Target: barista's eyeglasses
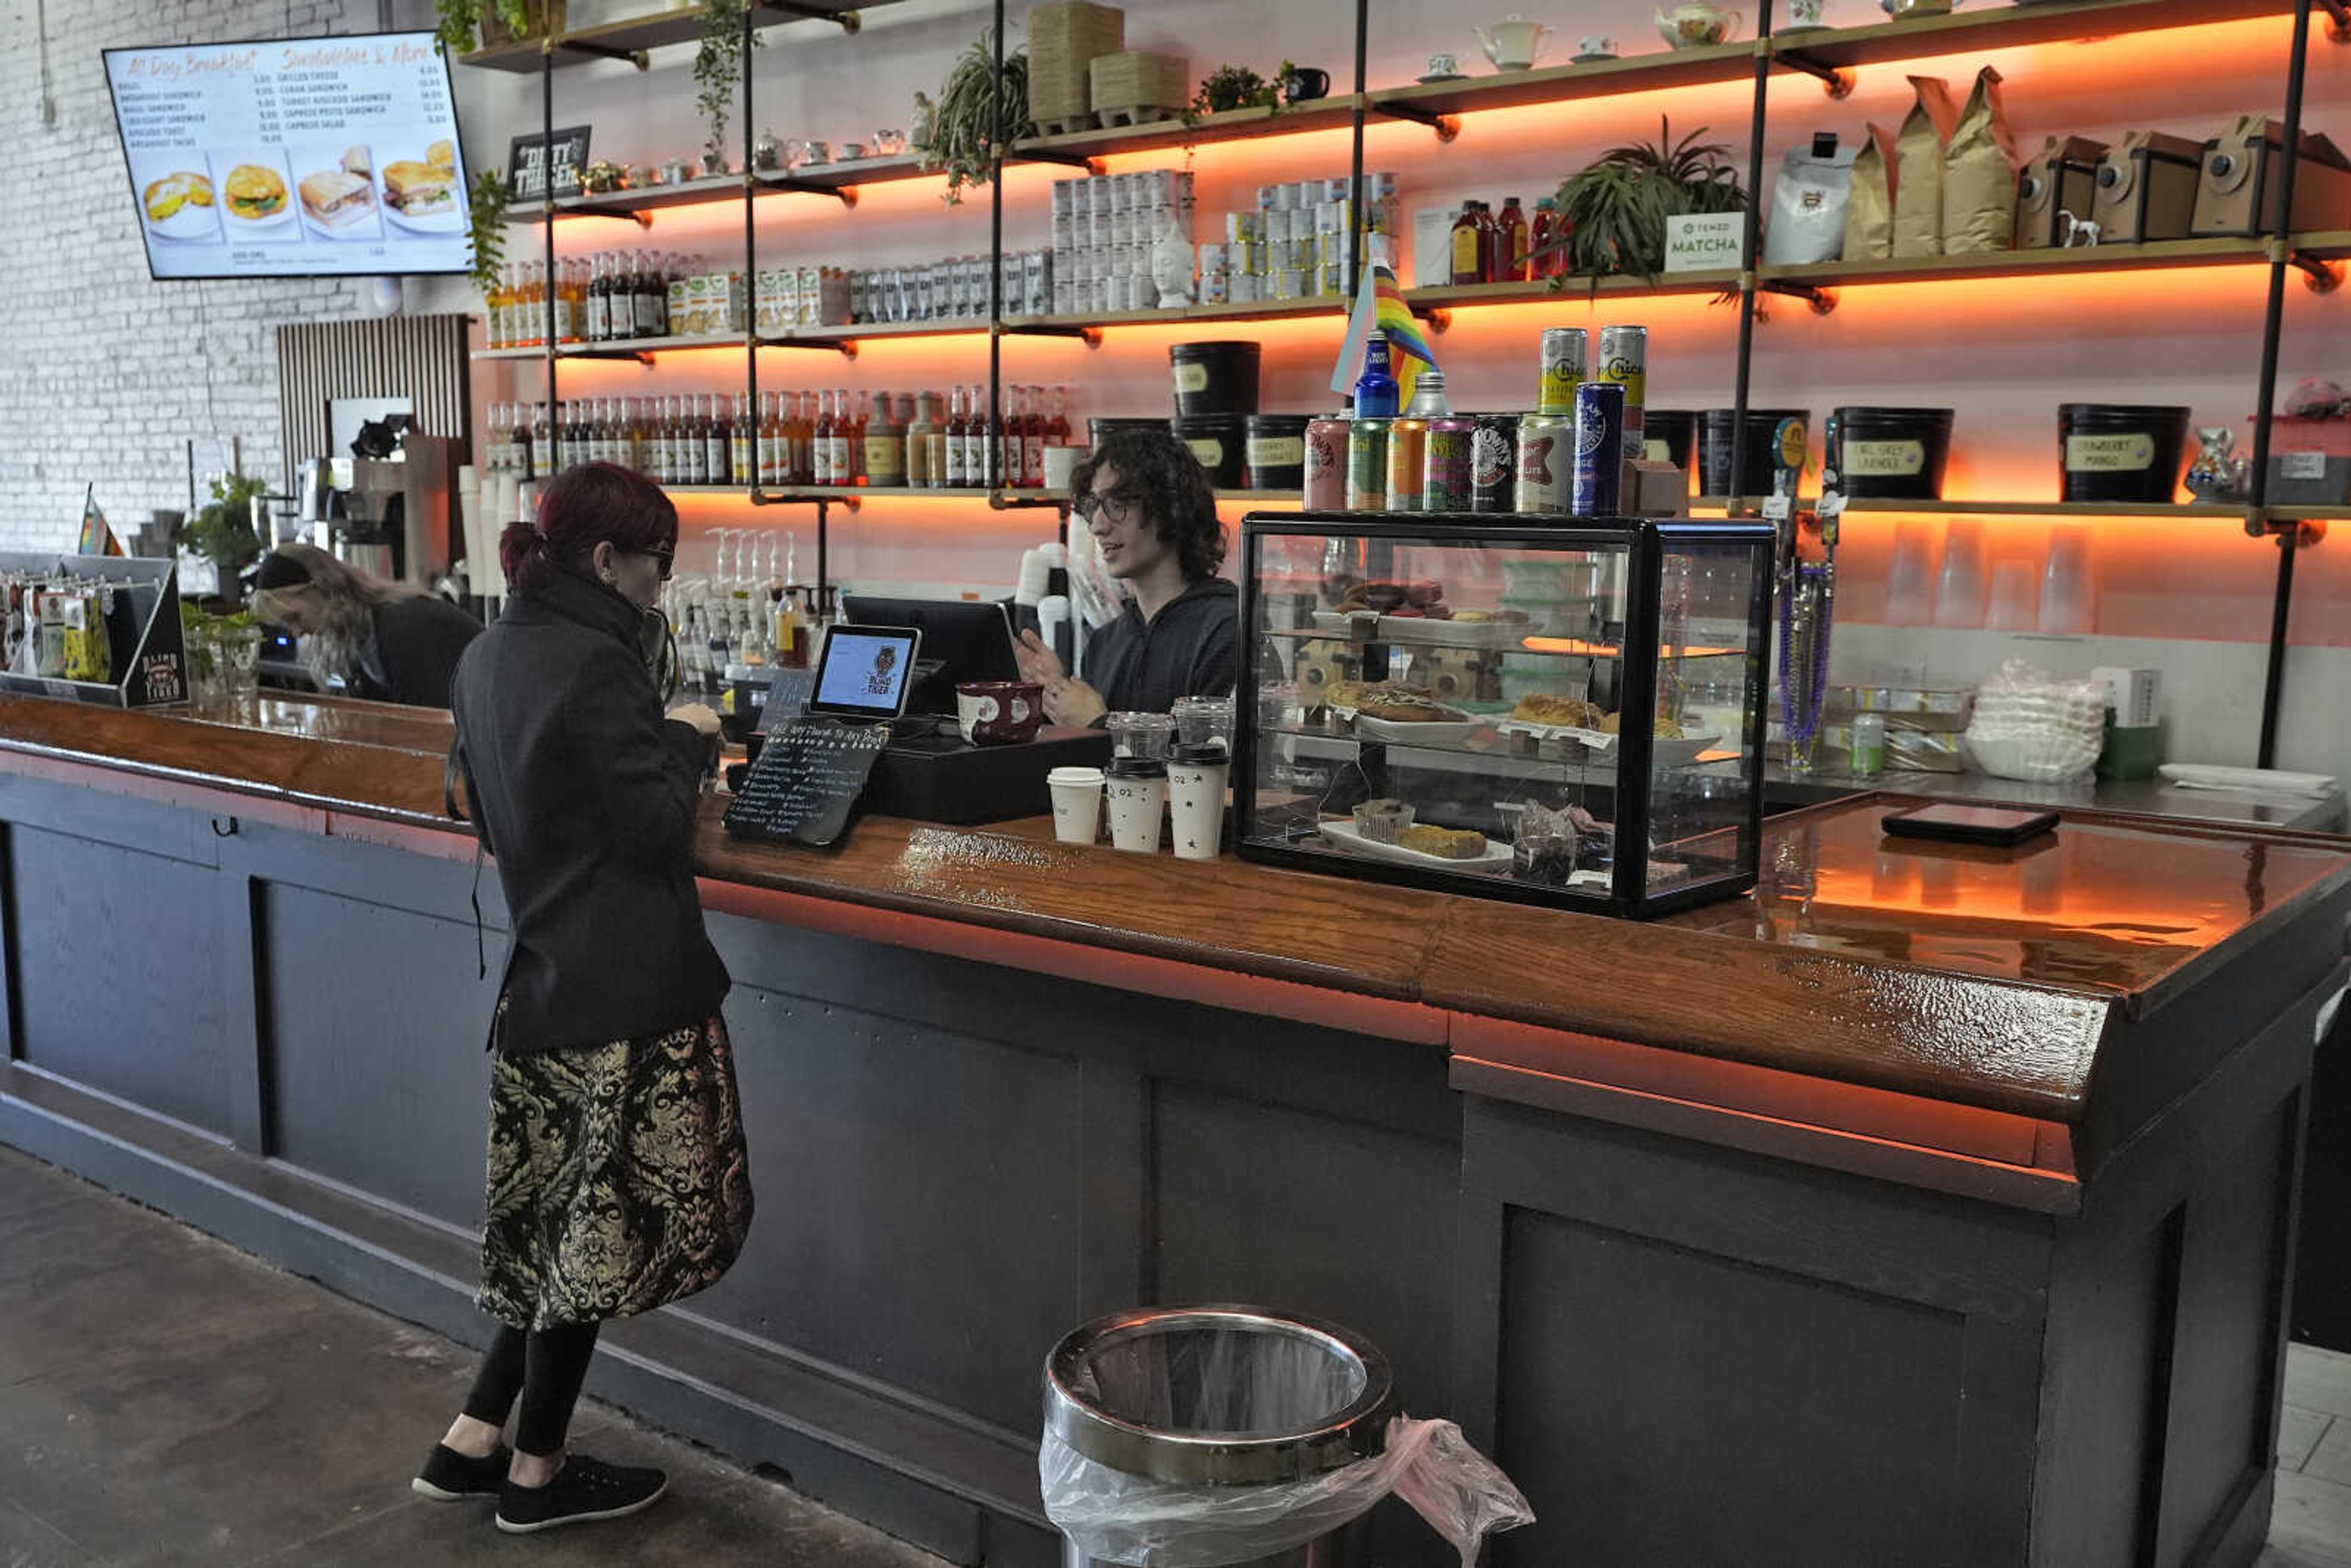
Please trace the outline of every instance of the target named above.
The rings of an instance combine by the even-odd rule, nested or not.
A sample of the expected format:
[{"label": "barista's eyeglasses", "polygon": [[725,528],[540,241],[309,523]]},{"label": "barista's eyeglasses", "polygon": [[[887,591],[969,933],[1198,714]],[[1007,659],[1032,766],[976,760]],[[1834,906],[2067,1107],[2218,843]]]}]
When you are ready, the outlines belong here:
[{"label": "barista's eyeglasses", "polygon": [[1092,523],[1099,513],[1115,526],[1127,526],[1134,521],[1140,508],[1136,500],[1113,492],[1089,491],[1073,501],[1072,511],[1082,520]]}]

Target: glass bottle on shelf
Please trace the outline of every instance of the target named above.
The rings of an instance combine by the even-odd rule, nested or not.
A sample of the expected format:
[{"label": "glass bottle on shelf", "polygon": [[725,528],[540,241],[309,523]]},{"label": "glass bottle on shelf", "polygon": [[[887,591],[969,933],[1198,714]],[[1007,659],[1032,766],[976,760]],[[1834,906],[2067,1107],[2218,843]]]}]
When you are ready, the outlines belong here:
[{"label": "glass bottle on shelf", "polygon": [[914,488],[929,488],[935,483],[933,463],[933,439],[938,433],[935,395],[926,391],[914,395],[913,417],[906,423],[904,464],[906,485]]},{"label": "glass bottle on shelf", "polygon": [[814,423],[813,394],[806,391],[785,394],[789,415],[786,430],[788,483],[796,486],[807,486],[814,484]]},{"label": "glass bottle on shelf", "polygon": [[904,464],[904,429],[896,420],[891,394],[885,392],[873,392],[871,410],[863,428],[862,444],[866,482],[872,487],[903,488],[908,481]]},{"label": "glass bottle on shelf", "polygon": [[1507,196],[1501,214],[1497,220],[1499,278],[1508,281],[1526,281],[1530,276],[1528,267],[1531,240],[1530,227],[1518,195]]},{"label": "glass bottle on shelf", "polygon": [[943,431],[944,464],[940,483],[945,488],[964,488],[968,483],[967,413],[963,387],[951,383],[949,393],[949,413]]},{"label": "glass bottle on shelf", "polygon": [[601,342],[611,337],[610,316],[610,298],[605,253],[597,253],[589,258],[590,277],[586,293],[586,315],[584,335],[589,342]]},{"label": "glass bottle on shelf", "polygon": [[705,415],[703,428],[705,454],[705,484],[726,485],[732,481],[732,423],[724,400],[716,394],[704,398]]},{"label": "glass bottle on shelf", "polygon": [[602,461],[605,455],[601,423],[601,399],[583,400],[577,405],[579,432],[578,452],[579,461],[583,464]]},{"label": "glass bottle on shelf", "polygon": [[1024,390],[1019,482],[1025,488],[1040,488],[1043,485],[1043,453],[1046,438],[1046,420],[1041,409],[1045,389],[1032,385]]},{"label": "glass bottle on shelf", "polygon": [[639,252],[632,256],[631,272],[631,291],[632,306],[633,338],[663,337],[666,331],[666,290],[650,253]]},{"label": "glass bottle on shelf", "polygon": [[1474,284],[1483,280],[1484,256],[1483,239],[1477,217],[1477,202],[1465,200],[1451,229],[1448,280],[1454,287]]},{"label": "glass bottle on shelf", "polygon": [[[1070,387],[1058,384],[1053,390],[1050,419],[1046,428],[1047,444],[1061,445],[1071,444],[1072,429],[1068,412]],[[1039,477],[1041,484],[1041,459]]]},{"label": "glass bottle on shelf", "polygon": [[1480,247],[1480,268],[1482,281],[1490,282],[1500,280],[1503,259],[1499,228],[1490,202],[1476,203]]},{"label": "glass bottle on shelf", "polygon": [[520,404],[508,405],[505,413],[507,467],[521,479],[529,479],[534,476],[532,434],[525,410]]},{"label": "glass bottle on shelf", "polygon": [[754,445],[755,476],[757,484],[763,488],[772,487],[778,484],[777,456],[779,437],[776,392],[769,391],[761,393],[757,421]]},{"label": "glass bottle on shelf", "polygon": [[836,484],[832,443],[833,424],[830,395],[820,389],[815,392],[816,413],[811,433],[812,470],[810,482],[816,486],[828,487]]},{"label": "glass bottle on shelf", "polygon": [[837,485],[853,486],[864,483],[863,435],[865,422],[862,411],[854,403],[847,387],[835,388],[835,410],[833,459]]},{"label": "glass bottle on shelf", "polygon": [[747,393],[733,394],[728,444],[729,483],[748,487],[758,482],[757,457],[758,430]]},{"label": "glass bottle on shelf", "polygon": [[503,266],[484,294],[486,344],[492,350],[505,348],[507,268]]}]

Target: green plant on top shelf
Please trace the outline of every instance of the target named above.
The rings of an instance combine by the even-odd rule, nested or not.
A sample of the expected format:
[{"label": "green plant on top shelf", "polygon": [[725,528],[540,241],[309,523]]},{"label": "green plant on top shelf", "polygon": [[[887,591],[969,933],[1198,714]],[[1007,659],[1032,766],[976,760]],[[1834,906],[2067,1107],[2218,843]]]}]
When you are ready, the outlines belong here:
[{"label": "green plant on top shelf", "polygon": [[[993,177],[1003,152],[997,135],[998,109],[995,88],[998,78],[986,38],[976,40],[957,60],[935,100],[918,91],[914,96],[912,149],[925,170],[944,170],[948,179],[944,199],[950,206],[959,202],[964,186],[984,184]],[[1030,116],[1026,50],[1015,49],[1007,56],[1002,73],[1002,141],[1016,141],[1037,133]]]},{"label": "green plant on top shelf", "polygon": [[481,25],[486,16],[495,15],[511,35],[518,38],[531,36],[534,23],[528,0],[435,0],[438,36],[452,56],[471,53],[480,47]]},{"label": "green plant on top shelf", "polygon": [[469,184],[469,238],[472,281],[486,293],[497,283],[506,234],[506,214],[514,199],[513,189],[500,170],[489,169],[474,174]]},{"label": "green plant on top shelf", "polygon": [[1296,69],[1294,63],[1285,58],[1270,81],[1246,67],[1222,65],[1205,78],[1181,117],[1187,129],[1209,114],[1259,107],[1270,114],[1279,113],[1284,102],[1284,89]]},{"label": "green plant on top shelf", "polygon": [[1667,219],[1677,215],[1741,211],[1748,200],[1723,143],[1701,143],[1704,127],[1677,143],[1671,139],[1669,124],[1661,118],[1661,140],[1616,147],[1562,183],[1554,199],[1566,232],[1538,255],[1565,254],[1566,271],[1552,282],[1562,288],[1572,279],[1588,279],[1595,289],[1600,280],[1610,276],[1641,276],[1654,282],[1664,268]]},{"label": "green plant on top shelf", "polygon": [[697,48],[692,72],[697,87],[697,108],[709,130],[705,145],[705,165],[715,161],[720,172],[725,172],[726,122],[737,100],[744,63],[745,22],[750,7],[748,0],[704,0]]}]

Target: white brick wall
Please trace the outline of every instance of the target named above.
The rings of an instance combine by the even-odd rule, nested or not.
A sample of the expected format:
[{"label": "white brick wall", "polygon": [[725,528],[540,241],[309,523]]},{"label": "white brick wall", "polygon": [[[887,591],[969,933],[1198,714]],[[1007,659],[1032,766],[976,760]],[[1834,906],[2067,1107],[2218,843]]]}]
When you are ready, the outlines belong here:
[{"label": "white brick wall", "polygon": [[135,529],[152,509],[186,506],[186,440],[242,441],[245,470],[280,482],[274,327],[284,320],[362,315],[367,280],[157,283],[149,279],[99,53],[104,47],[372,30],[377,8],[368,0],[173,0],[166,5],[122,5],[116,0],[47,0],[47,55],[55,124],[40,124],[40,48],[33,0],[0,0],[0,101],[8,144],[31,152],[33,201],[0,231],[0,268],[8,327],[0,333],[0,549],[55,549],[72,540],[85,486],[95,480],[99,502],[119,528]]}]

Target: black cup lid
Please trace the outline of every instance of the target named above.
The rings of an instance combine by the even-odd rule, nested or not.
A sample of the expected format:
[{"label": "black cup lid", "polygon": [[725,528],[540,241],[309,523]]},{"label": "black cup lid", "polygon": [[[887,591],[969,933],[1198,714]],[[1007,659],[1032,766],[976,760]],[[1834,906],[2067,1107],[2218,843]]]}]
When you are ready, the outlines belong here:
[{"label": "black cup lid", "polygon": [[1106,779],[1140,779],[1163,778],[1166,775],[1165,763],[1158,758],[1136,757],[1120,757],[1113,759],[1104,768]]},{"label": "black cup lid", "polygon": [[1176,745],[1172,750],[1172,760],[1190,764],[1207,764],[1229,761],[1229,752],[1221,742],[1207,742]]}]

